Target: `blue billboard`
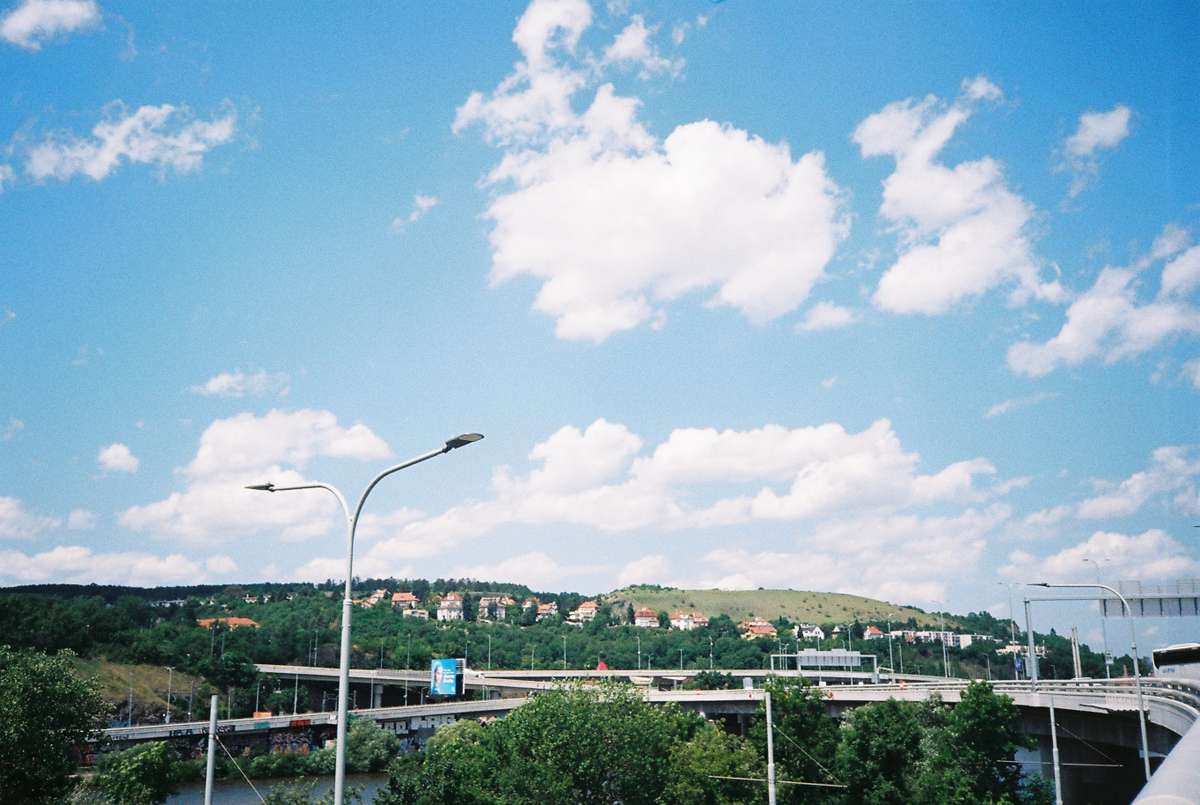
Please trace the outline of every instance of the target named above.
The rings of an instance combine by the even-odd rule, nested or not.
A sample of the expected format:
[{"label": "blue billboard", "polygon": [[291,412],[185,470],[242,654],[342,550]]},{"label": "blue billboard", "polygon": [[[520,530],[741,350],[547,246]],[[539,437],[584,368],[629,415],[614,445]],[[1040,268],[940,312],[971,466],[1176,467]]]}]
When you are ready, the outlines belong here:
[{"label": "blue billboard", "polygon": [[457,660],[453,658],[446,659],[433,659],[431,663],[430,694],[437,696],[454,696],[457,692]]}]

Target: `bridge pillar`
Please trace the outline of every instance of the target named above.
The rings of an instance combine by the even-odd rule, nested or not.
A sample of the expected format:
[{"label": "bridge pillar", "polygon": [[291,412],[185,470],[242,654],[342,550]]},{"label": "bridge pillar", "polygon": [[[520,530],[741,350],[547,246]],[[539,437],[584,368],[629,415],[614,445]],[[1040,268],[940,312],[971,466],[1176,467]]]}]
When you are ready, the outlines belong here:
[{"label": "bridge pillar", "polygon": [[375,685],[374,694],[372,698],[371,707],[374,708],[378,708],[382,707],[383,691],[384,690],[383,685]]}]

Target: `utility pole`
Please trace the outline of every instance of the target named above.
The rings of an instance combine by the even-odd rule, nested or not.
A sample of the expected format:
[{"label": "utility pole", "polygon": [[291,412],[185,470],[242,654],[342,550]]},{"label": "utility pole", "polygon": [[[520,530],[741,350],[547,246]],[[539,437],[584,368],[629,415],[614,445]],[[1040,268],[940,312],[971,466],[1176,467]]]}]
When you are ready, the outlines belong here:
[{"label": "utility pole", "polygon": [[767,771],[768,793],[768,805],[776,805],[776,774],[773,749],[773,725],[772,716],[771,695],[769,691],[765,693],[765,705],[767,725],[767,752],[768,756]]},{"label": "utility pole", "polygon": [[128,695],[128,707],[127,726],[132,726],[133,702],[133,692],[132,679],[130,679],[130,683]]},{"label": "utility pole", "polygon": [[681,647],[679,650],[680,658],[680,669],[682,672],[683,668],[683,655],[684,651]]},{"label": "utility pole", "polygon": [[894,676],[895,670],[892,647],[892,633],[890,620],[887,622],[888,630],[889,665],[891,676]]},{"label": "utility pole", "polygon": [[1061,778],[1059,752],[1057,737],[1057,729],[1053,693],[1049,694],[1049,708],[1050,724],[1052,743],[1052,754],[1055,790],[1055,805],[1063,805],[1061,789]]},{"label": "utility pole", "polygon": [[219,697],[216,693],[210,696],[210,712],[207,753],[206,779],[204,805],[212,805],[213,799],[213,791],[215,772],[215,746],[217,727]]},{"label": "utility pole", "polygon": [[562,637],[563,661],[562,659],[564,672],[567,668],[567,656],[566,641],[566,637],[564,634]]},{"label": "utility pole", "polygon": [[195,691],[195,678],[193,677],[191,681],[188,704],[187,721],[191,722],[193,710],[193,703]]},{"label": "utility pole", "polygon": [[713,639],[710,635],[709,639],[710,645],[710,666],[709,670],[712,671],[714,666],[713,665]]},{"label": "utility pole", "polygon": [[944,620],[943,613],[939,611],[939,622],[940,636],[942,645],[943,663],[943,674],[945,678],[949,678],[948,669],[948,659],[946,634],[944,626]]},{"label": "utility pole", "polygon": [[168,666],[167,669],[169,671],[168,692],[167,705],[165,719],[166,724],[171,724],[171,713],[173,684],[173,667]]},{"label": "utility pole", "polygon": [[638,670],[641,670],[641,655],[640,634],[635,635],[637,642],[637,666]]},{"label": "utility pole", "polygon": [[294,681],[293,715],[296,715],[298,711],[298,674],[296,674]]}]

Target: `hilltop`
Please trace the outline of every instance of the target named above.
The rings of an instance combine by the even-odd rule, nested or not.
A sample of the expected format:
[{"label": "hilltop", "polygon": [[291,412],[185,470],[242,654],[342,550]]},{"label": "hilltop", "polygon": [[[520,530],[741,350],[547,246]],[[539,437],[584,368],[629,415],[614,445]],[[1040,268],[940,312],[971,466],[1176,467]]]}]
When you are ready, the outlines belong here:
[{"label": "hilltop", "polygon": [[[605,603],[622,606],[647,607],[657,611],[696,610],[711,616],[724,613],[736,622],[752,616],[770,620],[783,616],[794,622],[808,622],[820,624],[852,622],[856,618],[860,621],[891,621],[898,624],[912,618],[920,625],[937,625],[937,617],[915,607],[895,605],[884,601],[847,594],[792,590],[759,589],[755,590],[688,590],[650,586],[637,586],[618,590],[604,596]],[[946,626],[957,625],[957,618],[947,617]]]}]

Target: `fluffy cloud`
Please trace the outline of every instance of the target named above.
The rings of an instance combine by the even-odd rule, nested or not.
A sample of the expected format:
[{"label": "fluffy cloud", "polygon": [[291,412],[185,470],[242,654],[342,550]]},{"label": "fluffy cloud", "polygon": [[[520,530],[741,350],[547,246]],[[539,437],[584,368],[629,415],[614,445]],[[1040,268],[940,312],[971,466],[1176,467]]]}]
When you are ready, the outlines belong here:
[{"label": "fluffy cloud", "polygon": [[703,588],[752,589],[760,586],[826,590],[859,594],[895,601],[926,602],[945,600],[947,582],[975,569],[986,545],[986,535],[1010,517],[1008,507],[996,504],[984,510],[969,509],[954,517],[925,517],[909,514],[878,515],[825,522],[798,540],[802,549],[794,552],[757,552],[734,548],[713,550],[702,558],[710,574],[688,584]]},{"label": "fluffy cloud", "polygon": [[535,551],[503,559],[494,563],[469,566],[461,566],[453,570],[451,575],[460,578],[471,578],[483,580],[500,580],[521,583],[536,589],[556,589],[562,587],[564,579],[592,572],[597,568],[593,565],[562,565],[543,552]]},{"label": "fluffy cloud", "polygon": [[677,73],[682,67],[682,62],[674,62],[661,56],[649,40],[654,31],[646,27],[643,17],[635,14],[626,28],[621,31],[604,53],[603,60],[604,64],[632,65],[640,68],[642,78],[648,78],[657,73],[669,70]]},{"label": "fluffy cloud", "polygon": [[571,98],[588,84],[592,74],[569,64],[592,15],[586,3],[535,1],[521,18],[513,35],[523,59],[490,96],[474,92],[457,112],[454,130],[480,124],[487,140],[505,148],[505,156],[486,181],[499,191],[485,214],[492,222],[493,283],[528,275],[542,283],[533,307],[555,319],[558,337],[601,342],[613,334],[645,324],[662,325],[668,302],[695,291],[711,290],[710,305],[734,307],[754,322],[767,322],[803,304],[848,229],[838,188],[826,174],[823,154],[812,151],[794,160],[787,145],[769,143],[744,131],[705,120],[678,126],[661,142],[637,122],[638,99],[618,96],[610,83],[598,86],[586,111],[576,113]]},{"label": "fluffy cloud", "polygon": [[665,581],[672,568],[670,560],[664,554],[652,554],[629,562],[622,567],[617,576],[616,582],[618,587],[624,587],[637,584],[656,583],[661,583]]},{"label": "fluffy cloud", "polygon": [[859,316],[854,310],[827,302],[819,302],[811,307],[807,312],[803,321],[797,326],[798,330],[807,332],[845,327],[857,321]]},{"label": "fluffy cloud", "polygon": [[129,447],[122,443],[114,443],[99,450],[97,459],[101,468],[108,471],[130,473],[136,472],[140,463],[139,459],[132,453]]},{"label": "fluffy cloud", "polygon": [[186,481],[186,487],[163,500],[125,510],[118,519],[123,527],[201,543],[227,540],[240,535],[274,531],[286,539],[301,539],[325,533],[334,522],[335,504],[331,496],[320,491],[269,496],[244,490],[244,485],[269,481],[281,487],[306,482],[301,472],[316,457],[376,460],[390,456],[388,445],[362,423],[343,428],[329,411],[303,409],[295,411],[273,410],[260,417],[248,412],[213,422],[203,433],[194,459],[176,472]]},{"label": "fluffy cloud", "polygon": [[1046,581],[1093,580],[1098,561],[1105,560],[1105,573],[1114,578],[1150,580],[1194,577],[1200,573],[1200,564],[1185,546],[1160,529],[1151,529],[1137,535],[1098,531],[1085,541],[1046,557],[1038,557],[1024,551],[1013,551],[1000,571],[1005,577],[1026,582]]},{"label": "fluffy cloud", "polygon": [[96,26],[100,21],[100,10],[94,0],[26,0],[0,19],[0,37],[12,44],[33,51],[39,50],[42,43],[57,36]]},{"label": "fluffy cloud", "polygon": [[1200,284],[1200,247],[1192,247],[1167,264],[1162,271],[1159,292],[1152,301],[1139,302],[1139,277],[1143,269],[1154,261],[1168,256],[1187,244],[1177,236],[1177,230],[1169,229],[1157,240],[1151,254],[1127,268],[1105,267],[1098,275],[1092,287],[1074,300],[1067,310],[1066,319],[1057,335],[1042,343],[1025,341],[1012,345],[1007,352],[1007,362],[1012,371],[1034,377],[1045,375],[1061,366],[1073,366],[1098,357],[1109,363],[1145,353],[1173,337],[1200,334],[1200,309],[1183,298]]},{"label": "fluffy cloud", "polygon": [[981,294],[1005,282],[1017,283],[1011,301],[1019,302],[1031,297],[1057,301],[1064,295],[1058,283],[1042,283],[1026,230],[1035,208],[1006,186],[1000,165],[990,158],[963,162],[951,168],[935,160],[959,127],[968,120],[980,100],[999,100],[1000,90],[983,76],[964,82],[964,96],[949,106],[932,96],[895,102],[863,120],[852,135],[864,157],[893,156],[897,169],[884,181],[881,214],[899,230],[901,252],[895,263],[883,274],[873,299],[877,306],[897,313],[941,314],[963,299]]},{"label": "fluffy cloud", "polygon": [[1165,446],[1153,450],[1151,468],[1135,473],[1111,489],[1078,504],[1077,516],[1084,519],[1103,519],[1128,515],[1136,512],[1153,496],[1180,490],[1187,486],[1190,480],[1200,475],[1200,457],[1194,457],[1187,447],[1180,446]]},{"label": "fluffy cloud", "polygon": [[405,217],[397,217],[393,219],[391,226],[392,231],[400,232],[408,225],[416,222],[432,209],[438,205],[439,199],[435,196],[418,194],[414,196],[412,211]]},{"label": "fluffy cloud", "polygon": [[189,391],[200,396],[235,398],[273,394],[284,396],[289,392],[289,378],[287,374],[262,371],[247,373],[239,369],[232,372],[222,372],[208,379],[205,383],[191,386]]},{"label": "fluffy cloud", "polygon": [[16,174],[14,170],[10,165],[0,163],[0,192],[4,191],[6,185],[10,185],[15,182]]},{"label": "fluffy cloud", "polygon": [[94,127],[89,138],[65,134],[52,136],[29,151],[26,163],[26,173],[37,182],[52,178],[65,181],[80,173],[98,182],[110,175],[123,162],[154,165],[163,170],[172,169],[178,172],[192,171],[200,166],[207,151],[232,140],[237,116],[232,110],[209,121],[195,120],[188,109],[167,104],[159,106],[142,106],[131,112],[118,101],[107,108],[104,119]]},{"label": "fluffy cloud", "polygon": [[[929,474],[918,473],[919,455],[903,449],[889,422],[881,420],[856,434],[835,423],[811,427],[789,428],[773,425],[746,431],[689,428],[673,430],[666,439],[647,452],[642,439],[621,424],[599,419],[585,429],[566,426],[532,448],[533,469],[523,475],[501,466],[493,472],[493,495],[487,500],[454,507],[438,515],[410,522],[370,546],[358,565],[365,575],[389,575],[399,567],[507,525],[563,525],[620,533],[647,528],[682,530],[721,527],[753,522],[840,521],[871,516],[870,528],[899,528],[906,523],[942,524],[940,520],[888,520],[907,509],[978,502],[1006,493],[1013,485],[1005,482],[981,489],[976,481],[996,474],[993,465],[981,457],[953,463]],[[654,566],[630,566],[629,573],[655,570]],[[322,568],[334,568],[332,558]]]},{"label": "fluffy cloud", "polygon": [[[35,554],[12,551],[0,551],[0,577],[12,583],[40,583],[45,582],[114,584],[140,586],[201,583],[210,579],[209,570],[203,565],[180,554],[160,556],[142,552],[122,552],[98,553],[85,546],[68,545]],[[210,571],[217,575],[225,575],[224,569],[230,567],[226,557],[214,557],[217,569]]]},{"label": "fluffy cloud", "polygon": [[85,509],[75,509],[69,513],[67,521],[67,528],[73,530],[89,530],[95,527],[97,520],[97,516],[95,512]]},{"label": "fluffy cloud", "polygon": [[1074,174],[1069,193],[1072,198],[1082,192],[1098,173],[1098,152],[1113,149],[1129,135],[1132,112],[1128,106],[1118,105],[1108,112],[1088,112],[1081,115],[1076,131],[1064,141],[1063,148],[1066,164]]},{"label": "fluffy cloud", "polygon": [[59,527],[62,523],[60,519],[48,516],[34,514],[26,510],[21,501],[16,498],[4,496],[0,496],[0,539],[29,539],[46,530]]}]

